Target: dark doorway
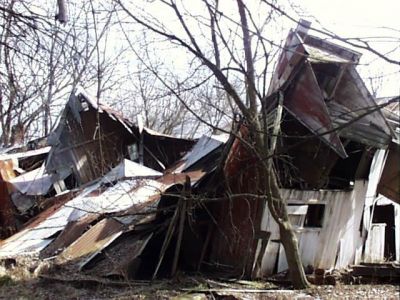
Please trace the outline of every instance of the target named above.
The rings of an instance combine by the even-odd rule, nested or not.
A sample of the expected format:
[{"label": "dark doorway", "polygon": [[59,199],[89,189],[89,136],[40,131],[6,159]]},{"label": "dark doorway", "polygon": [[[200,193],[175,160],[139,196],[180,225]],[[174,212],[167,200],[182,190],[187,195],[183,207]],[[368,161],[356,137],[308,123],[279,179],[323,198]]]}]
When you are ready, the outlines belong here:
[{"label": "dark doorway", "polygon": [[395,246],[395,220],[394,205],[388,204],[390,205],[383,205],[375,206],[374,211],[373,219],[372,223],[386,223],[385,233],[385,237],[384,256],[386,260],[395,260],[396,251]]}]

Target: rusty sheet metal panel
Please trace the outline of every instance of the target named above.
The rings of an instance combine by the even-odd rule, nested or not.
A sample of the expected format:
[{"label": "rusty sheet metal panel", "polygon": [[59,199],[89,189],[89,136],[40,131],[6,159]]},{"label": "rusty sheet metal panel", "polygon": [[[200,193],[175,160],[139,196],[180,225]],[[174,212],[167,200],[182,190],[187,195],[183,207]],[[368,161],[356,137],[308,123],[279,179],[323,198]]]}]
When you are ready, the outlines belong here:
[{"label": "rusty sheet metal panel", "polygon": [[394,201],[400,204],[400,144],[390,143],[389,151],[382,174],[377,188],[377,192]]},{"label": "rusty sheet metal panel", "polygon": [[279,57],[276,69],[273,75],[271,83],[269,89],[268,94],[272,94],[272,92],[277,91],[291,76],[293,71],[301,61],[305,59],[307,55],[306,51],[303,45],[303,42],[300,36],[295,32],[291,31],[288,36],[284,47]]},{"label": "rusty sheet metal panel", "polygon": [[17,224],[14,216],[14,212],[11,197],[10,198],[11,187],[8,181],[16,176],[13,170],[13,164],[11,160],[6,160],[4,161],[0,161],[0,239],[4,239],[14,234],[17,230]]},{"label": "rusty sheet metal panel", "polygon": [[[356,113],[353,112],[346,107],[332,100],[328,105],[331,117],[335,128],[339,128],[340,136],[375,148],[386,149],[391,140],[391,136],[387,134],[379,127],[371,121],[368,116],[366,116],[359,120],[355,121],[358,117]],[[358,112],[362,112],[360,108]]]},{"label": "rusty sheet metal panel", "polygon": [[89,228],[90,224],[99,218],[99,215],[95,214],[89,214],[78,220],[68,223],[64,230],[60,233],[54,241],[40,253],[40,258],[45,258],[50,257],[56,255],[62,251],[76,240]]},{"label": "rusty sheet metal panel", "polygon": [[298,79],[286,93],[284,99],[284,105],[287,110],[312,132],[317,135],[341,157],[346,159],[347,155],[337,133],[333,131],[333,127],[329,112],[316,79],[310,63],[306,62]]},{"label": "rusty sheet metal panel", "polygon": [[[257,213],[261,200],[243,196],[218,202],[214,210],[216,219],[218,223],[211,244],[211,249],[210,258],[210,262],[230,267],[227,271],[234,275],[251,275],[257,242],[255,235]],[[227,158],[224,169],[225,176],[231,194],[245,193],[257,194],[256,190],[258,185],[255,173],[255,165],[257,161],[239,139],[235,139]],[[240,130],[242,137],[247,135],[247,128],[243,126]]]},{"label": "rusty sheet metal panel", "polygon": [[59,257],[60,262],[66,261],[70,261],[75,264],[75,262],[79,264],[82,260],[94,255],[106,247],[119,236],[123,233],[123,226],[124,225],[112,218],[103,219],[91,228],[78,239],[62,252]]}]

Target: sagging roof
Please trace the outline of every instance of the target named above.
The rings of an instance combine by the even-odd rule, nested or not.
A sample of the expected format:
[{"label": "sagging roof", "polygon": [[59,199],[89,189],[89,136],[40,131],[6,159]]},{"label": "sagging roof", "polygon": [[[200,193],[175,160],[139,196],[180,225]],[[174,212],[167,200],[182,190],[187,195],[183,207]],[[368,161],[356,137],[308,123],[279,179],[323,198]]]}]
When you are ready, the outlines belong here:
[{"label": "sagging roof", "polygon": [[[131,230],[136,226],[150,222],[155,218],[160,199],[166,191],[175,186],[182,186],[189,176],[192,187],[208,173],[199,162],[223,145],[226,137],[213,136],[212,138],[203,137],[183,159],[162,174],[156,171],[130,161],[124,160],[112,170],[102,178],[86,187],[75,196],[67,197],[58,201],[40,214],[22,230],[0,244],[0,258],[17,257],[28,255],[38,256],[42,258],[56,257],[58,263],[72,266],[74,270],[86,267],[101,252],[112,245],[120,252],[127,252],[117,244],[121,243],[138,252],[129,254],[131,260],[141,253],[152,235],[151,231],[142,232],[138,235]],[[108,274],[121,272],[100,264],[99,268]],[[190,167],[189,171],[180,171]]]},{"label": "sagging roof", "polygon": [[85,184],[102,176],[123,159],[128,158],[139,161],[150,168],[161,171],[175,163],[183,154],[191,148],[195,141],[161,134],[134,123],[108,106],[92,98],[82,90],[71,95],[60,119],[58,127],[49,137],[49,143],[53,146],[46,164],[46,169],[48,173],[70,172],[79,184]]},{"label": "sagging roof", "polygon": [[346,158],[347,154],[339,137],[345,138],[378,148],[386,148],[391,141],[393,132],[387,123],[380,109],[377,109],[377,105],[357,71],[356,66],[362,54],[308,34],[306,29],[289,32],[284,49],[281,54],[271,82],[269,93],[271,94],[280,90],[284,91],[284,108],[309,130],[316,135],[337,153],[341,158]]}]

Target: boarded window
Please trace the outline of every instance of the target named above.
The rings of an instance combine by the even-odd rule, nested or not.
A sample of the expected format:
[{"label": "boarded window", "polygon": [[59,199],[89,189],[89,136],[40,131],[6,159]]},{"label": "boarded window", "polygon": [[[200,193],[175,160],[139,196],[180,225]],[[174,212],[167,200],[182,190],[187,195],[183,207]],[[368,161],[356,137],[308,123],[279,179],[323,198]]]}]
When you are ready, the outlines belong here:
[{"label": "boarded window", "polygon": [[325,205],[323,204],[309,204],[305,218],[304,227],[322,227],[325,209]]}]

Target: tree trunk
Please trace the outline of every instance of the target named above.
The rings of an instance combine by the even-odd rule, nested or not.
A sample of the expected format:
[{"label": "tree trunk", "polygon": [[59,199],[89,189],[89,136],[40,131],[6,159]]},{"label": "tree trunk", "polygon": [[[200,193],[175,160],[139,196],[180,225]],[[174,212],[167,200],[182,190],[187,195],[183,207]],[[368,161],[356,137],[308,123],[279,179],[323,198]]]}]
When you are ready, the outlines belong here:
[{"label": "tree trunk", "polygon": [[[278,223],[279,229],[280,239],[284,248],[289,270],[291,280],[294,288],[297,289],[304,289],[309,287],[310,285],[306,277],[299,253],[298,245],[298,241],[290,222],[288,216],[286,203],[281,196],[276,176],[272,167],[272,160],[270,157],[267,161],[263,160],[259,162],[260,173],[263,174],[264,184],[263,191],[267,198],[268,208],[274,220]],[[258,148],[259,154],[262,149]]]},{"label": "tree trunk", "polygon": [[297,238],[289,221],[282,221],[279,223],[280,239],[285,251],[287,261],[289,268],[290,275],[293,286],[296,289],[301,289],[308,288],[309,284],[306,278],[299,253],[298,246],[298,242]]}]

